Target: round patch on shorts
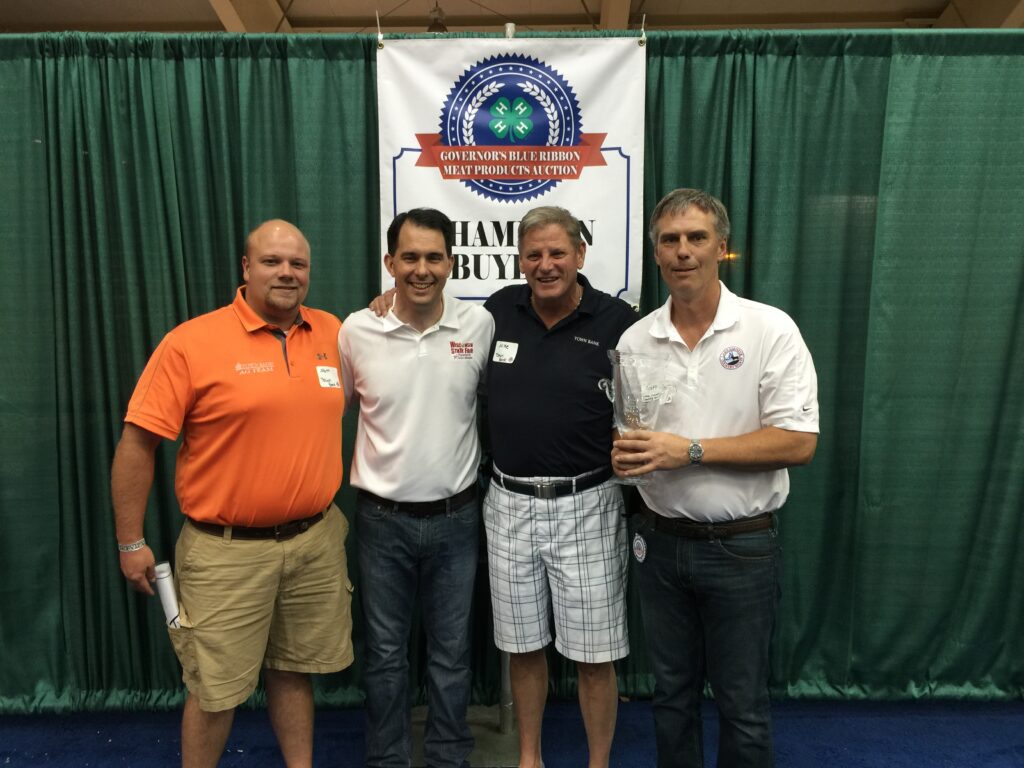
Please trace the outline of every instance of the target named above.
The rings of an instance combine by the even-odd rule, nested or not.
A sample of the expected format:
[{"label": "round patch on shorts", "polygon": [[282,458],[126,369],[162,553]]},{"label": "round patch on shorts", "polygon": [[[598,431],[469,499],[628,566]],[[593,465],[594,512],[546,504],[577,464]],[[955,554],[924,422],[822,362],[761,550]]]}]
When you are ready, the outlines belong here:
[{"label": "round patch on shorts", "polygon": [[647,544],[643,537],[638,532],[634,536],[632,544],[632,549],[635,559],[640,563],[644,562],[647,552]]},{"label": "round patch on shorts", "polygon": [[738,368],[743,364],[745,356],[743,350],[738,347],[733,346],[725,349],[721,354],[719,359],[722,366],[727,369],[734,369]]}]

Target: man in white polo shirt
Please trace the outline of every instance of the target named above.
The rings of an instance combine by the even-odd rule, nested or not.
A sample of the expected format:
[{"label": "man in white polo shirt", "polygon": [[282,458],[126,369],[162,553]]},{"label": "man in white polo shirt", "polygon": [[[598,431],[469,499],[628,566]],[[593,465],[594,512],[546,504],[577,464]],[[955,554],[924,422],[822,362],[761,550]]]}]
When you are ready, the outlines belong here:
[{"label": "man in white polo shirt", "polygon": [[654,710],[659,768],[702,766],[700,700],[705,680],[710,683],[720,715],[719,767],[759,768],[773,765],[768,684],[770,643],[779,595],[779,553],[775,515],[789,494],[787,467],[809,463],[816,448],[818,425],[817,385],[812,359],[795,323],[782,310],[734,296],[718,279],[718,265],[725,255],[729,231],[728,214],[720,201],[701,190],[676,189],[660,201],[652,214],[650,232],[658,265],[670,295],[666,303],[624,333],[617,348],[623,352],[651,353],[662,358],[676,389],[670,402],[662,404],[654,431],[628,431],[613,442],[613,467],[620,476],[652,475],[641,491],[646,508],[634,532],[632,545],[645,630],[655,679]]},{"label": "man in white polo shirt", "polygon": [[360,412],[350,479],[357,492],[356,522],[362,603],[365,621],[364,679],[367,715],[366,766],[408,766],[411,760],[408,679],[408,639],[417,595],[427,640],[427,718],[423,744],[427,766],[466,767],[473,743],[466,717],[470,694],[470,614],[478,554],[480,508],[476,488],[481,452],[476,423],[477,387],[487,359],[495,324],[484,308],[442,294],[452,269],[453,223],[439,210],[420,208],[398,215],[388,229],[388,252],[383,261],[397,284],[393,308],[381,318],[368,309],[349,315],[338,336],[346,403],[359,402]]}]

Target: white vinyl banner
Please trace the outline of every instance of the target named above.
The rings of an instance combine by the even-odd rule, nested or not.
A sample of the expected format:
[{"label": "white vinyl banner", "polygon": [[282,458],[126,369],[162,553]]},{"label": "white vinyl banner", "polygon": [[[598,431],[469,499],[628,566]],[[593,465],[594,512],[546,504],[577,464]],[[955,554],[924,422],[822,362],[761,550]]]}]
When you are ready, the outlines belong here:
[{"label": "white vinyl banner", "polygon": [[[382,255],[387,250],[386,229],[396,214],[418,206],[442,209],[455,223],[454,269],[446,290],[459,298],[482,300],[503,286],[523,280],[518,267],[516,228],[521,217],[534,206],[562,205],[582,221],[587,250],[583,271],[595,286],[634,305],[639,304],[643,229],[642,208],[645,83],[645,49],[635,38],[388,40],[377,56]],[[393,282],[381,266],[382,288]]]}]

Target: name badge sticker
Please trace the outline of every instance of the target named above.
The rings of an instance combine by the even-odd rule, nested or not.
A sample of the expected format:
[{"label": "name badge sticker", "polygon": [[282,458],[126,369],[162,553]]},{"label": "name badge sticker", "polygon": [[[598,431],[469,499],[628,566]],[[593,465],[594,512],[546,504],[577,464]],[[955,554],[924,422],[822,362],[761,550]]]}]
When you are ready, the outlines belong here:
[{"label": "name badge sticker", "polygon": [[518,349],[518,344],[514,342],[502,341],[496,341],[494,353],[492,358],[493,362],[511,364],[515,360]]},{"label": "name badge sticker", "polygon": [[337,368],[330,366],[316,366],[320,386],[324,388],[341,388],[341,384]]}]

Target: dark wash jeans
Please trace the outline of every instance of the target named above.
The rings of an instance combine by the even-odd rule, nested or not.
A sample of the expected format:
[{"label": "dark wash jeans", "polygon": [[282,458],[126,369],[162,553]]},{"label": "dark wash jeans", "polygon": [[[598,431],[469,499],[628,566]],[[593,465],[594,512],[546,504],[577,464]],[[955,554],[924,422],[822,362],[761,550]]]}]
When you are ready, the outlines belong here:
[{"label": "dark wash jeans", "polygon": [[639,588],[642,615],[655,683],[653,707],[659,768],[698,768],[704,765],[700,703],[705,680],[709,682],[720,714],[718,768],[761,768],[773,765],[769,691],[769,647],[775,622],[779,593],[780,550],[774,528],[711,541],[677,537],[654,529],[650,518],[637,514],[632,527],[647,542],[645,561],[633,563]]},{"label": "dark wash jeans", "polygon": [[480,509],[478,499],[433,518],[414,518],[358,494],[356,514],[358,553],[365,632],[363,670],[367,714],[366,765],[375,768],[407,768],[411,762],[411,726],[408,651],[415,599],[419,599],[427,644],[427,716],[424,735],[424,755],[427,766],[466,766],[474,743],[466,718],[471,686],[470,647],[470,613],[478,557]]}]

